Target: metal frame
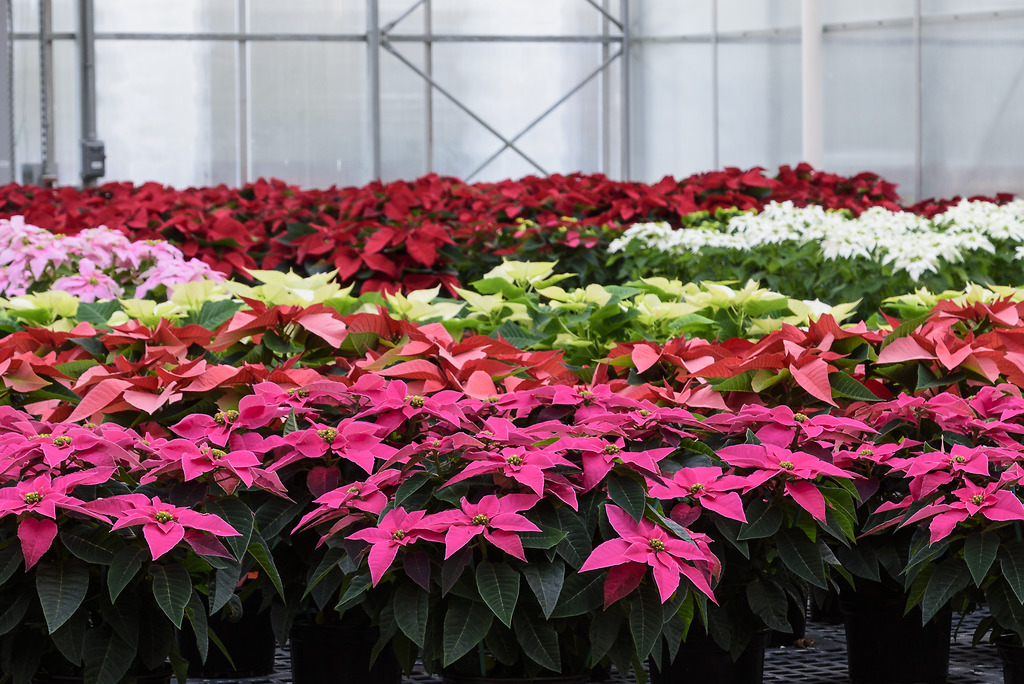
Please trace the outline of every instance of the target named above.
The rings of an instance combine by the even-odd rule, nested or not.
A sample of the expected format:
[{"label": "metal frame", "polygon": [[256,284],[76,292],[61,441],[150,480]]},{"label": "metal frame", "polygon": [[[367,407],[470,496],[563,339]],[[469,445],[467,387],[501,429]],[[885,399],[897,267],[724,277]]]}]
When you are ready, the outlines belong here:
[{"label": "metal frame", "polygon": [[[11,162],[10,175],[14,177],[13,106],[11,49],[14,41],[39,41],[42,60],[40,105],[43,128],[43,171],[53,173],[53,90],[51,57],[53,41],[73,40],[80,41],[82,97],[81,138],[96,138],[93,44],[95,40],[228,41],[237,44],[238,160],[238,181],[245,184],[251,177],[248,47],[253,42],[334,42],[367,44],[371,147],[373,176],[381,177],[381,103],[380,58],[386,51],[423,79],[426,108],[424,136],[426,171],[434,169],[433,100],[435,93],[444,96],[494,135],[501,145],[466,176],[471,179],[507,150],[519,155],[541,173],[547,171],[516,142],[587,84],[600,76],[601,96],[601,167],[609,175],[616,160],[620,178],[632,177],[630,55],[633,48],[649,43],[707,43],[711,46],[713,160],[719,166],[719,118],[718,55],[719,44],[763,40],[801,40],[802,27],[724,32],[718,30],[719,1],[711,0],[712,16],[711,33],[651,37],[631,34],[629,12],[633,0],[619,0],[618,17],[612,13],[613,0],[578,0],[592,7],[601,18],[601,31],[593,35],[478,35],[433,33],[432,0],[412,0],[408,9],[383,27],[379,20],[379,0],[366,0],[367,22],[366,33],[252,33],[248,27],[248,0],[237,0],[238,26],[235,32],[181,33],[92,32],[91,0],[80,0],[80,23],[76,32],[53,32],[48,25],[50,0],[40,0],[41,20],[39,32],[14,32],[10,15],[12,0],[5,0],[8,16],[5,45],[0,45],[0,80],[7,73],[9,117],[5,122],[0,111],[0,128],[6,127],[11,136],[8,151],[0,141],[0,179],[5,156]],[[438,43],[583,43],[601,45],[600,65],[515,135],[505,136],[445,88],[433,67],[433,46]],[[1024,18],[1024,9],[964,12],[922,16],[921,0],[916,0],[912,17],[873,21],[820,24],[816,35],[891,27],[912,27],[914,46],[914,191],[919,198],[922,185],[922,26],[926,24]],[[421,7],[425,11],[422,34],[397,34],[392,31]],[[422,69],[411,63],[395,47],[400,44],[423,44],[426,58]],[[615,88],[619,89],[621,101],[617,110],[621,126],[618,155],[613,154],[611,123]],[[821,89],[808,88],[805,112],[820,106]],[[613,83],[611,65],[618,61],[622,69],[617,83]],[[8,54],[6,65],[2,60],[5,46]]]}]

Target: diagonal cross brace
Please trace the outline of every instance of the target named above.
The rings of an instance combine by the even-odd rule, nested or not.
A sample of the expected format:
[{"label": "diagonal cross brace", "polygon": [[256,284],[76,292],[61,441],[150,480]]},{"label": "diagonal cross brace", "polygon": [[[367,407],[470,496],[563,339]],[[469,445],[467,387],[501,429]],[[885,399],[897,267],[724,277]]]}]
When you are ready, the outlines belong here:
[{"label": "diagonal cross brace", "polygon": [[447,98],[456,106],[504,143],[505,148],[513,150],[545,176],[550,175],[542,166],[494,128],[451,93],[441,86],[432,78],[412,63],[397,51],[383,35],[379,44],[414,72],[422,78],[436,90]]}]

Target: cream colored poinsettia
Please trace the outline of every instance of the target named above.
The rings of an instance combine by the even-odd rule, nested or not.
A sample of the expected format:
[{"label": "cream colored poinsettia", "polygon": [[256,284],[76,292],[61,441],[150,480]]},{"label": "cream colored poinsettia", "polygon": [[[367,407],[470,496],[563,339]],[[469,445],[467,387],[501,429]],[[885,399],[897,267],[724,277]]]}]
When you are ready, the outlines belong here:
[{"label": "cream colored poinsettia", "polygon": [[483,279],[500,278],[512,283],[518,287],[524,289],[549,286],[568,278],[573,277],[574,274],[554,274],[554,269],[558,260],[549,262],[503,261],[501,265],[495,267],[485,275]]},{"label": "cream colored poinsettia", "polygon": [[485,295],[472,291],[459,288],[455,288],[457,293],[466,301],[467,309],[470,313],[466,318],[473,319],[479,319],[483,318],[490,319],[500,315],[502,321],[508,320],[515,322],[531,322],[526,305],[518,302],[511,302],[507,300],[499,293]]},{"label": "cream colored poinsettia", "polygon": [[79,302],[78,298],[62,290],[52,290],[44,292],[27,294],[0,301],[11,317],[36,321],[42,323],[51,324],[58,319],[63,318],[71,319],[77,315]]},{"label": "cream colored poinsettia", "polygon": [[600,285],[591,284],[584,288],[577,288],[569,291],[557,286],[549,286],[537,290],[538,294],[553,300],[552,307],[558,309],[566,309],[577,311],[585,309],[589,303],[594,303],[601,307],[605,306],[612,297],[612,293]]},{"label": "cream colored poinsettia", "polygon": [[173,291],[169,297],[169,301],[187,311],[199,311],[205,302],[229,299],[232,297],[225,287],[226,282],[207,280],[202,280],[174,285]]},{"label": "cream colored poinsettia", "polygon": [[703,310],[703,308],[686,301],[666,302],[662,301],[658,295],[650,293],[635,296],[633,302],[635,307],[641,314],[638,320],[646,326],[660,321],[670,321]]},{"label": "cream colored poinsettia", "polygon": [[248,275],[264,284],[253,287],[230,281],[224,283],[225,287],[233,294],[261,301],[271,305],[289,306],[294,305],[304,306],[348,297],[354,286],[343,288],[333,280],[337,274],[337,270],[306,277],[302,277],[291,271],[286,273],[272,270],[251,270]]},{"label": "cream colored poinsettia", "polygon": [[116,312],[106,321],[108,325],[122,325],[132,320],[136,320],[147,327],[154,328],[164,319],[174,321],[186,316],[189,310],[171,301],[158,303],[152,300],[142,299],[131,299],[127,300],[119,300],[123,310]]},{"label": "cream colored poinsettia", "polygon": [[413,291],[405,295],[398,293],[385,293],[384,296],[388,304],[389,310],[394,314],[415,321],[423,321],[436,319],[449,320],[455,317],[463,308],[464,304],[459,302],[447,301],[434,302],[440,291],[440,286],[429,289]]}]

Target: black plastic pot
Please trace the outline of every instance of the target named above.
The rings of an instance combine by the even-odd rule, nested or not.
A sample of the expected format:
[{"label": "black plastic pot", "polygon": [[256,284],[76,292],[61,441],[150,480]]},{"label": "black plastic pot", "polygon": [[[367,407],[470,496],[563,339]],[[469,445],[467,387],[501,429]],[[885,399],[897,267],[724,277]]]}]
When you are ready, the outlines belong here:
[{"label": "black plastic pot", "polygon": [[442,681],[446,684],[585,684],[588,678],[584,675],[558,675],[546,677],[524,678],[513,678],[459,675],[455,674],[443,674]]},{"label": "black plastic pot", "polygon": [[209,625],[224,645],[233,662],[234,667],[216,645],[211,642],[205,664],[201,660],[194,634],[188,626],[179,633],[179,646],[182,656],[189,661],[189,677],[208,679],[253,677],[270,675],[274,670],[275,662],[276,642],[269,609],[259,613],[260,601],[257,596],[245,603],[241,618],[233,622],[216,615],[208,617]]},{"label": "black plastic pot", "polygon": [[767,629],[755,634],[740,657],[734,661],[728,651],[722,650],[709,635],[692,632],[681,646],[674,661],[668,663],[663,661],[660,667],[651,667],[651,684],[673,684],[685,682],[700,682],[704,684],[760,684],[763,680],[764,653],[771,637]]},{"label": "black plastic pot", "polygon": [[371,652],[379,637],[379,632],[373,628],[333,624],[319,625],[314,623],[297,621],[290,632],[292,684],[400,684],[402,671],[390,648],[385,648],[371,668],[370,663]]},{"label": "black plastic pot", "polygon": [[996,645],[1003,664],[1003,677],[1004,684],[1024,684],[1024,646],[1015,643],[1013,635],[1006,635],[997,638]]},{"label": "black plastic pot", "polygon": [[840,605],[844,616],[849,674],[852,684],[940,684],[946,681],[948,674],[952,611],[948,607],[942,610],[923,626],[921,609],[917,606],[904,617],[905,596],[870,598],[855,595],[840,596]]}]

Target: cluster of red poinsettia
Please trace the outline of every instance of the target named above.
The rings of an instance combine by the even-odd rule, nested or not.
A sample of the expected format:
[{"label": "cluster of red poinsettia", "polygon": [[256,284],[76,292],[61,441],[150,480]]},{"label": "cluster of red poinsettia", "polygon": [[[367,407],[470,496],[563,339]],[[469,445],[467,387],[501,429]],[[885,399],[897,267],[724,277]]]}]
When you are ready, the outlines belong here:
[{"label": "cluster of red poinsettia", "polygon": [[[746,171],[734,168],[695,175],[678,181],[668,177],[655,184],[612,181],[600,175],[574,175],[468,184],[453,178],[430,175],[413,181],[377,182],[361,187],[302,189],[274,180],[257,182],[236,190],[224,186],[178,190],[156,184],[109,183],[95,188],[40,188],[11,185],[0,188],[0,217],[23,215],[28,223],[69,235],[100,224],[123,232],[134,239],[164,239],[179,247],[187,258],[197,257],[225,274],[244,274],[244,269],[290,266],[302,271],[338,269],[343,281],[358,281],[366,291],[398,285],[408,289],[457,284],[460,271],[480,253],[517,256],[526,244],[536,244],[530,257],[550,253],[553,246],[592,246],[600,239],[594,230],[624,228],[635,222],[664,220],[676,224],[698,212],[722,208],[759,209],[769,202],[790,200],[799,205],[816,204],[857,213],[870,206],[900,208],[894,185],[869,172],[847,177],[815,171],[805,164],[794,168],[783,166],[773,177],[756,168]],[[923,203],[910,209],[932,214],[949,205],[946,200]]]}]

